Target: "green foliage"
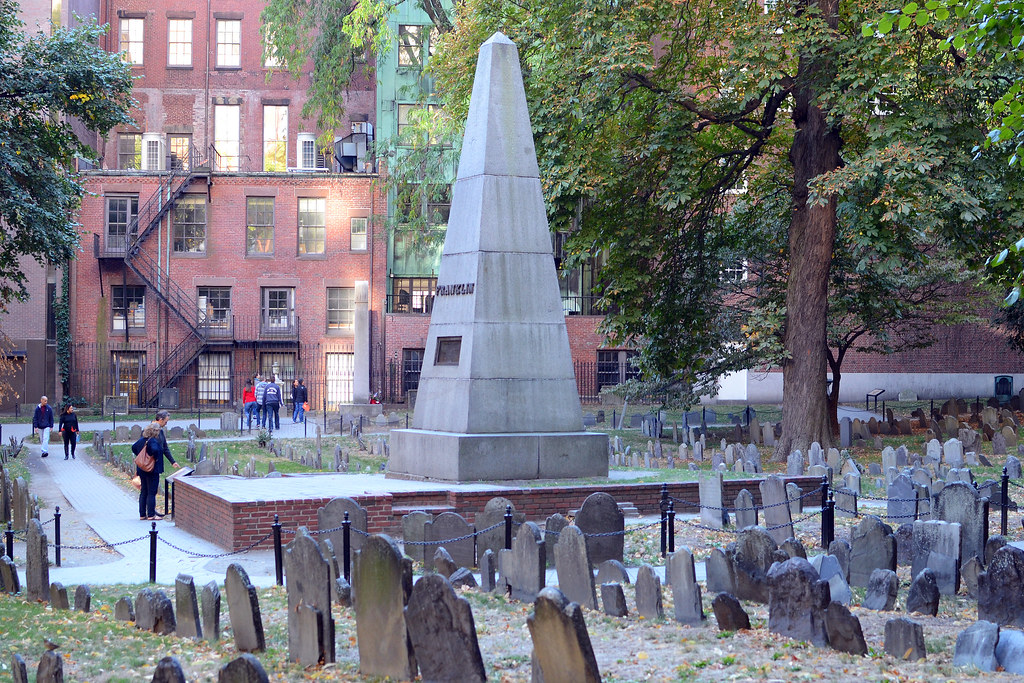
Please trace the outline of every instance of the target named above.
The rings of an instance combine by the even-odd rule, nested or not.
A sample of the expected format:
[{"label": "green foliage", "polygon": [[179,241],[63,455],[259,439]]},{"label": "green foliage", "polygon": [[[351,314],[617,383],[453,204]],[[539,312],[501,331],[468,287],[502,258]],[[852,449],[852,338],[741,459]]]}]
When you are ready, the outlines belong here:
[{"label": "green foliage", "polygon": [[56,350],[58,370],[58,375],[67,401],[67,394],[70,390],[69,382],[71,370],[71,345],[72,339],[70,331],[70,267],[63,267],[62,272],[60,296],[54,301],[54,310],[56,333]]},{"label": "green foliage", "polygon": [[104,134],[117,124],[128,123],[132,84],[130,67],[117,56],[102,49],[97,42],[107,29],[87,20],[73,28],[55,27],[51,35],[26,35],[17,16],[17,4],[12,0],[0,0],[0,135],[0,227],[0,311],[13,298],[26,296],[22,256],[32,257],[41,263],[63,263],[75,257],[79,241],[73,217],[83,189],[74,170],[76,158],[94,158],[93,151],[77,139],[69,119],[75,118],[88,129]]}]

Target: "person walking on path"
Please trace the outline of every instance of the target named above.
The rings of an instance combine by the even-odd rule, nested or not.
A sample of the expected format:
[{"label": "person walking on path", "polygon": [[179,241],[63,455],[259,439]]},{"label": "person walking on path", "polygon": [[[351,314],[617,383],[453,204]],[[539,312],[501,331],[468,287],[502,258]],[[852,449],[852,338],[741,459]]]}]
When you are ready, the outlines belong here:
[{"label": "person walking on path", "polygon": [[303,379],[298,379],[293,381],[292,395],[293,407],[293,423],[300,423],[305,421],[305,405],[308,399],[308,392]]},{"label": "person walking on path", "polygon": [[257,405],[257,427],[264,427],[266,419],[265,394],[267,387],[270,383],[265,381],[259,373],[256,377],[255,394],[255,398]]},{"label": "person walking on path", "polygon": [[78,421],[73,404],[68,404],[61,413],[59,421],[59,432],[62,434],[65,454],[65,460],[69,460],[69,444],[70,446],[70,458],[75,460],[75,455],[79,429]]},{"label": "person walking on path", "polygon": [[54,416],[52,408],[48,404],[48,398],[44,395],[41,399],[34,412],[32,426],[34,435],[37,429],[39,430],[41,447],[41,457],[48,457],[48,448],[51,431],[54,425]]},{"label": "person walking on path", "polygon": [[280,430],[280,425],[279,412],[281,400],[281,389],[276,383],[268,382],[265,389],[264,394],[265,425],[268,430]]},{"label": "person walking on path", "polygon": [[165,456],[177,470],[181,466],[174,460],[168,447],[163,429],[169,419],[169,412],[161,409],[156,415],[155,421],[144,429],[141,437],[132,446],[133,455],[138,455],[145,446],[148,454],[154,458],[154,466],[151,472],[147,472],[137,467],[137,473],[141,482],[139,501],[140,520],[159,520],[164,517],[156,512],[156,495],[159,488],[160,475],[164,472],[163,460]]},{"label": "person walking on path", "polygon": [[[252,380],[247,380],[246,385],[243,390],[243,400],[244,414],[247,418],[248,422],[248,428],[251,429],[253,414],[257,414],[257,406],[254,386]],[[257,416],[257,423],[259,423]]]}]

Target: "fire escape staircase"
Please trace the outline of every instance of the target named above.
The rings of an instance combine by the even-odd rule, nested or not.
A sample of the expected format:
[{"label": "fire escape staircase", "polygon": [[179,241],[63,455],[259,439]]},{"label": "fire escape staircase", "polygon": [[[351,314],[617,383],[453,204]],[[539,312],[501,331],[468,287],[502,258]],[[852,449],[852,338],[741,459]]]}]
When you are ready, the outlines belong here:
[{"label": "fire escape staircase", "polygon": [[139,381],[138,396],[140,406],[156,405],[160,389],[172,385],[198,357],[208,344],[209,324],[200,313],[194,293],[189,293],[171,279],[166,268],[141,247],[196,179],[205,179],[210,183],[210,168],[197,149],[191,148],[187,157],[163,178],[157,191],[138,211],[138,216],[128,225],[124,263],[147,286],[147,292],[154,293],[184,325],[187,331],[184,339],[169,353],[160,364]]}]

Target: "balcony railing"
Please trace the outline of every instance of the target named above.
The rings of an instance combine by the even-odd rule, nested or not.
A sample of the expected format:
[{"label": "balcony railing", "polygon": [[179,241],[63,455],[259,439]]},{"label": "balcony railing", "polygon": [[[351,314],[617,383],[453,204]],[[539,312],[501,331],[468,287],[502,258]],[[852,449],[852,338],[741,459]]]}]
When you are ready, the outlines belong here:
[{"label": "balcony railing", "polygon": [[434,297],[433,295],[415,295],[403,294],[395,295],[393,294],[386,297],[386,302],[387,312],[394,313],[427,314],[431,313]]}]

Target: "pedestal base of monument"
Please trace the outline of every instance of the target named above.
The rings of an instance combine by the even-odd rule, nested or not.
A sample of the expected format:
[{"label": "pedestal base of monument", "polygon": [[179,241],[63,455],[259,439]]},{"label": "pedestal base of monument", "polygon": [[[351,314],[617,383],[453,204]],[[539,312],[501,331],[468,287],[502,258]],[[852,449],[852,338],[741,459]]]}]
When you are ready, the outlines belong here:
[{"label": "pedestal base of monument", "polygon": [[383,406],[379,403],[368,403],[364,404],[340,404],[335,412],[345,416],[363,416],[369,418],[375,417],[381,413]]},{"label": "pedestal base of monument", "polygon": [[608,473],[608,436],[602,433],[586,432],[476,434],[405,429],[391,431],[388,477],[449,481],[481,481],[605,477]]}]

